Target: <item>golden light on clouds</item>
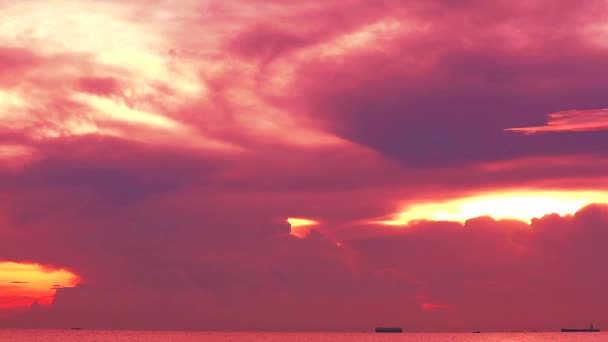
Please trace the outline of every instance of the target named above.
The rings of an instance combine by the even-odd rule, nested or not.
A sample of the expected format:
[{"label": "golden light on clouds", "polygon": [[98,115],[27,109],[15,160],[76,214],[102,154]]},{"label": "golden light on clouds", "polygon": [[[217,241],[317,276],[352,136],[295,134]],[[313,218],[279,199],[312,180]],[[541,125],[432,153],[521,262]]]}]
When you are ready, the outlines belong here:
[{"label": "golden light on clouds", "polygon": [[[175,60],[169,53],[172,45],[160,27],[151,23],[132,20],[137,6],[103,2],[77,2],[62,0],[50,0],[47,7],[41,8],[37,1],[26,0],[0,6],[0,16],[7,19],[0,26],[0,45],[30,51],[38,60],[31,67],[37,71],[23,74],[20,87],[11,91],[0,90],[0,125],[19,130],[24,129],[34,138],[54,138],[74,135],[95,134],[115,136],[147,142],[165,139],[162,133],[184,136],[205,148],[224,148],[225,146],[186,127],[173,117],[171,111],[195,96],[204,96],[204,83],[200,82],[196,72],[196,66],[186,59]],[[89,77],[115,80],[120,86],[117,97],[95,96],[75,91],[70,86],[82,77]],[[58,111],[54,108],[46,108],[61,101],[70,102],[90,109],[90,113],[83,113],[83,109]],[[123,123],[143,127],[138,132],[132,129],[128,132],[116,126]],[[42,121],[36,116],[36,112],[50,112]],[[146,99],[154,99],[163,105],[159,106]],[[150,134],[149,128],[157,130],[159,134]],[[52,83],[53,87],[44,87],[48,83]]]},{"label": "golden light on clouds", "polygon": [[[322,122],[311,119],[313,115],[299,109],[287,108],[268,99],[289,92],[289,88],[280,88],[271,94],[261,88],[264,83],[274,84],[284,74],[264,71],[266,81],[261,83],[258,63],[237,58],[227,58],[224,41],[249,25],[249,20],[240,24],[215,22],[212,17],[204,26],[187,27],[191,11],[199,11],[199,1],[182,1],[178,7],[163,3],[147,6],[142,3],[91,1],[48,0],[43,8],[36,0],[23,0],[0,5],[0,17],[5,18],[0,25],[0,45],[15,50],[25,62],[16,73],[20,86],[10,90],[0,90],[0,127],[18,131],[35,140],[44,140],[75,136],[98,135],[144,143],[182,148],[241,153],[249,150],[251,146],[242,140],[253,140],[265,144],[270,140],[301,147],[346,146],[346,141],[325,130]],[[398,23],[382,22],[348,35],[333,54],[356,47],[363,49],[369,41],[385,36],[399,27]],[[284,61],[293,69],[310,59],[319,57],[314,50],[305,58]],[[109,81],[112,86],[105,90],[103,84],[80,88],[83,79]],[[205,37],[203,45],[198,41],[201,36]],[[292,82],[278,82],[288,87]]]},{"label": "golden light on clouds", "polygon": [[1,116],[7,115],[6,111],[15,107],[21,106],[24,104],[24,100],[17,93],[8,91],[0,90],[0,109],[2,109]]},{"label": "golden light on clouds", "polygon": [[177,122],[167,117],[153,113],[140,110],[133,109],[125,105],[104,97],[94,96],[83,94],[77,94],[75,98],[87,104],[92,108],[103,114],[108,118],[113,120],[122,121],[135,124],[141,124],[162,129],[172,130],[176,130],[183,127]]},{"label": "golden light on clouds", "polygon": [[508,192],[492,193],[440,202],[415,204],[397,215],[392,219],[374,222],[389,225],[404,225],[413,220],[458,221],[463,222],[471,218],[488,215],[496,219],[516,219],[529,222],[532,218],[539,218],[547,214],[556,213],[562,215],[573,214],[582,207],[588,204],[600,202],[608,202],[608,193],[593,191],[510,191]]},{"label": "golden light on clouds", "polygon": [[354,31],[342,35],[331,41],[316,47],[315,48],[317,54],[322,57],[331,57],[342,56],[351,53],[355,53],[364,50],[369,50],[370,45],[378,49],[384,45],[390,43],[390,41],[407,29],[406,24],[396,20],[386,19],[361,27]]},{"label": "golden light on clouds", "polygon": [[310,232],[310,227],[318,224],[318,222],[314,220],[302,218],[288,218],[287,221],[291,226],[291,230],[290,235],[300,238],[304,238],[308,236]]},{"label": "golden light on clouds", "polygon": [[[0,43],[7,46],[31,49],[46,56],[59,54],[74,53],[92,56],[95,63],[112,68],[127,69],[138,76],[133,78],[148,81],[161,81],[178,91],[190,94],[197,93],[202,90],[195,74],[171,63],[166,53],[171,45],[160,28],[145,22],[132,20],[136,10],[135,6],[127,4],[118,5],[110,2],[95,1],[77,2],[65,0],[50,0],[44,3],[49,6],[40,6],[39,1],[23,0],[0,7],[0,14],[5,19],[0,27]],[[138,84],[140,89],[146,84]]]},{"label": "golden light on clouds", "polygon": [[57,288],[68,287],[73,287],[81,281],[78,276],[64,269],[54,269],[35,264],[30,264],[10,262],[0,262],[0,308],[12,308],[29,307],[32,303],[37,302],[40,304],[51,304]]}]

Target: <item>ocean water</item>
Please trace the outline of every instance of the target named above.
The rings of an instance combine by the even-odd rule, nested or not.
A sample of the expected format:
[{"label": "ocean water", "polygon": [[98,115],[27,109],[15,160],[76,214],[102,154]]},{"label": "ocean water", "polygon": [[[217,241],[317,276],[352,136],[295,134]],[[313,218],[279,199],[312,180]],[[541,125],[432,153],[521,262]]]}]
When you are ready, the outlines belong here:
[{"label": "ocean water", "polygon": [[0,330],[0,342],[10,341],[19,342],[72,342],[100,342],[107,341],[130,342],[158,342],[162,341],[181,342],[201,341],[212,342],[345,342],[389,342],[393,341],[414,342],[428,341],[433,342],[532,342],[549,341],[553,342],[572,341],[579,342],[608,341],[608,333],[552,333],[483,333],[479,334],[467,333],[412,333],[390,334],[362,333],[262,333],[258,332],[248,333],[198,332],[172,332],[83,330],[79,331],[65,330],[9,330]]}]

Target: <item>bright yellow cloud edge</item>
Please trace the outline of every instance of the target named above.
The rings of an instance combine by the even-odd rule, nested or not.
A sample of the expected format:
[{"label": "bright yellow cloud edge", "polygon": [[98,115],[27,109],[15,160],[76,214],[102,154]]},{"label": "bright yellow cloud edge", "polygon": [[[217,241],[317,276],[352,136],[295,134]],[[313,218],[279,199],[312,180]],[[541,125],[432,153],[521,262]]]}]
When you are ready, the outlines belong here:
[{"label": "bright yellow cloud edge", "polygon": [[43,266],[36,264],[9,262],[0,262],[0,307],[9,308],[15,308],[28,306],[35,302],[42,304],[51,304],[57,288],[66,287],[72,287],[80,282],[80,278],[72,272],[62,269],[47,268]]},{"label": "bright yellow cloud edge", "polygon": [[539,218],[545,215],[555,213],[562,215],[573,214],[583,206],[593,203],[601,203],[608,202],[608,193],[597,191],[507,191],[509,192],[490,193],[440,202],[432,202],[415,204],[396,214],[392,219],[373,221],[373,223],[396,226],[409,224],[408,222],[417,220],[452,221],[463,222],[471,218],[482,216],[490,216],[495,219],[515,219],[528,222],[535,218]]}]

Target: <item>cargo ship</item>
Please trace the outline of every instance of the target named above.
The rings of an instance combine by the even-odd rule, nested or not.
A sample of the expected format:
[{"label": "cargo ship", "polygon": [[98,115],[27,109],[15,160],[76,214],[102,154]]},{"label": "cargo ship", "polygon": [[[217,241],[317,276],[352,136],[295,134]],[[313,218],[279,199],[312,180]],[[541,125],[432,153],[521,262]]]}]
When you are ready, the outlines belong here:
[{"label": "cargo ship", "polygon": [[376,333],[402,333],[403,331],[403,329],[399,327],[376,327],[375,330]]},{"label": "cargo ship", "polygon": [[598,332],[601,330],[594,327],[592,323],[589,328],[563,328],[562,327],[561,332]]}]

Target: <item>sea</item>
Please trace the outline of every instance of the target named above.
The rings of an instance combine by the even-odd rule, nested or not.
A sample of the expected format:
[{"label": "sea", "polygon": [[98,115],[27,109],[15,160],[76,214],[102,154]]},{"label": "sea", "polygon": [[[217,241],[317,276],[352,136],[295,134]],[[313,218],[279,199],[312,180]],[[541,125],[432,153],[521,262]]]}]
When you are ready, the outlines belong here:
[{"label": "sea", "polygon": [[478,342],[557,342],[568,341],[583,342],[608,341],[608,332],[590,333],[567,333],[551,332],[517,333],[410,333],[381,334],[371,333],[321,333],[237,332],[189,332],[151,331],[73,330],[19,330],[7,329],[0,331],[0,342],[10,341],[21,342],[102,342],[106,341],[127,342],[159,342],[163,341],[178,342],[192,342],[196,341],[217,342],[394,342]]}]

